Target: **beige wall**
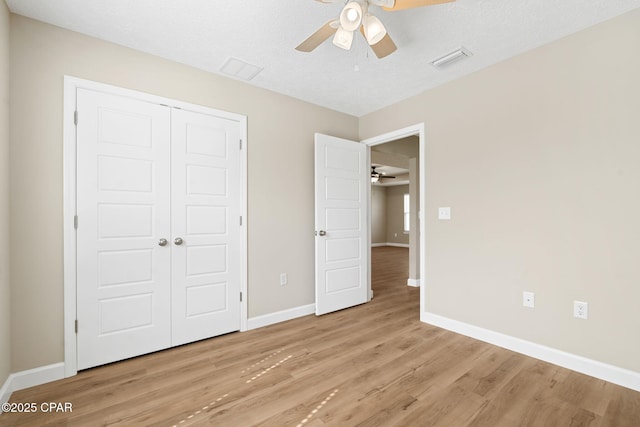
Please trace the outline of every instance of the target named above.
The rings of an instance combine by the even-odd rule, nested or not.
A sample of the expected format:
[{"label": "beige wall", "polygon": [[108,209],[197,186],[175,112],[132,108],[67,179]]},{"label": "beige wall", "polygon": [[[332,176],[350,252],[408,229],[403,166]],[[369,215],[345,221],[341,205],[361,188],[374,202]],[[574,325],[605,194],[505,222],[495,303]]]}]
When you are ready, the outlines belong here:
[{"label": "beige wall", "polygon": [[386,227],[387,223],[386,210],[386,187],[378,186],[371,186],[372,195],[371,202],[371,243],[373,244],[386,242]]},{"label": "beige wall", "polygon": [[4,1],[0,1],[0,389],[10,373],[11,362],[10,339],[10,307],[9,242],[9,121],[9,54],[10,14]]},{"label": "beige wall", "polygon": [[409,244],[409,234],[403,234],[403,195],[409,192],[409,185],[403,185],[401,186],[372,186],[371,215],[371,225],[372,229],[371,240],[372,244],[381,243],[388,243]]},{"label": "beige wall", "polygon": [[[426,126],[426,284],[425,301],[426,311],[625,368],[640,372],[640,340],[636,339],[640,323],[637,306],[640,297],[638,251],[640,239],[640,55],[640,9],[369,115],[360,119],[360,138],[366,138],[423,121]],[[572,318],[573,299],[589,302],[589,321]],[[523,290],[536,292],[536,308],[522,308]],[[452,206],[452,221],[437,221],[437,206]]]},{"label": "beige wall", "polygon": [[[313,133],[322,132],[349,139],[357,139],[357,118],[339,113],[192,68],[12,14],[11,22],[12,170],[11,174],[12,278],[12,338],[13,370],[18,371],[63,361],[63,354],[62,127],[63,75],[70,75],[246,115],[248,119],[249,146],[248,153],[249,317],[314,303],[313,173]],[[286,286],[279,286],[280,272],[288,272],[289,282]]]},{"label": "beige wall", "polygon": [[420,207],[419,162],[417,157],[409,159],[410,181],[409,185],[410,203],[410,224],[409,243],[410,247],[409,256],[409,279],[414,280],[420,279],[420,228],[419,213]]},{"label": "beige wall", "polygon": [[387,224],[386,229],[387,234],[386,239],[387,243],[409,244],[409,234],[404,234],[404,194],[409,193],[409,185],[401,185],[397,186],[387,186],[386,209]]}]

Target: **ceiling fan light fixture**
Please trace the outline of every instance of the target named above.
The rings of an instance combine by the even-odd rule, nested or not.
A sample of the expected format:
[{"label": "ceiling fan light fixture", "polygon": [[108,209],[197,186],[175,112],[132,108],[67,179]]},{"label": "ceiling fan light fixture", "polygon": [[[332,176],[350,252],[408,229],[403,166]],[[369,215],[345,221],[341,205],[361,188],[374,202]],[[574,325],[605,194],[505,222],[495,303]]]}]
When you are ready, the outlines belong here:
[{"label": "ceiling fan light fixture", "polygon": [[374,183],[378,182],[380,178],[379,176],[372,176],[371,178],[371,182]]},{"label": "ceiling fan light fixture", "polygon": [[364,31],[365,37],[369,45],[374,45],[382,40],[387,33],[386,29],[380,20],[376,17],[370,14],[367,14],[364,19]]},{"label": "ceiling fan light fixture", "polygon": [[347,31],[341,26],[336,32],[333,38],[333,44],[336,46],[346,50],[350,50],[353,40],[354,35],[353,31]]},{"label": "ceiling fan light fixture", "polygon": [[340,15],[340,23],[343,29],[353,32],[359,28],[362,21],[362,17],[363,13],[361,5],[355,1],[351,1],[344,7]]}]

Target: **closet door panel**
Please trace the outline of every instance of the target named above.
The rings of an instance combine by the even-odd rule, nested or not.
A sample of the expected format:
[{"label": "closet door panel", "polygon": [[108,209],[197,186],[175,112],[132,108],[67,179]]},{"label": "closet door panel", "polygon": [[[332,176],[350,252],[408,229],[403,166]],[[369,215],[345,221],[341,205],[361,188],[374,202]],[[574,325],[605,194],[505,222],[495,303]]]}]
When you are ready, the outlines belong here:
[{"label": "closet door panel", "polygon": [[172,109],[172,239],[173,249],[172,295],[172,346],[240,330],[240,280],[241,276],[240,217],[240,127],[238,122],[224,118],[177,109]]},{"label": "closet door panel", "polygon": [[171,310],[170,278],[171,246],[158,246],[159,238],[170,238],[170,160],[170,109],[159,105],[83,89],[77,91],[78,124],[77,129],[77,268],[78,370],[159,350],[170,346],[170,314]]}]

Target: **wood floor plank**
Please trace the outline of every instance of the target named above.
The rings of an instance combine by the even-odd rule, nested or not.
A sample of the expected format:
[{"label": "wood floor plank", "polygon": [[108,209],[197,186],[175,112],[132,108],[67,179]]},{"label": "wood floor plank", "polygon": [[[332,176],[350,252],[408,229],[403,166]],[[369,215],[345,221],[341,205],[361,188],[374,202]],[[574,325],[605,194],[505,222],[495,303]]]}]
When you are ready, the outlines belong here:
[{"label": "wood floor plank", "polygon": [[374,300],[366,304],[320,317],[313,315],[242,333],[235,333],[80,372],[77,376],[16,392],[12,395],[11,402],[72,402],[73,413],[0,414],[0,426],[157,426],[162,427],[213,426],[315,427],[338,426],[510,426],[581,426],[640,427],[640,393],[574,372],[423,323],[419,321],[419,289],[407,287],[408,254],[405,248],[380,247],[373,250],[372,256]]},{"label": "wood floor plank", "polygon": [[517,354],[506,351],[502,349],[493,349],[483,355],[472,368],[456,380],[455,385],[462,388],[469,389],[478,395],[488,398],[493,397],[501,387],[520,371],[525,360]]},{"label": "wood floor plank", "polygon": [[634,393],[627,389],[619,386],[611,385],[613,391],[606,396],[611,398],[604,417],[602,425],[606,427],[623,426],[640,426],[640,393]]},{"label": "wood floor plank", "polygon": [[388,419],[392,416],[399,416],[408,410],[409,407],[417,402],[416,398],[401,390],[391,387],[379,389],[364,393],[357,398],[347,402],[344,405],[329,407],[321,418],[325,425],[333,425],[337,426],[346,425],[360,425],[367,422],[371,423],[374,416],[378,420]]}]

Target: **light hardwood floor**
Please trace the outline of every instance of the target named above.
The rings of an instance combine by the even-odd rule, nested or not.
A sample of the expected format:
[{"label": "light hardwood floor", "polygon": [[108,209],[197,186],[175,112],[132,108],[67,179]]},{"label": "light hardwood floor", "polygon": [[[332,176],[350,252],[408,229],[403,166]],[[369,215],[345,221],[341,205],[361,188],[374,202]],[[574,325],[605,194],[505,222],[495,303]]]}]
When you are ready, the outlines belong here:
[{"label": "light hardwood floor", "polygon": [[419,322],[419,289],[406,287],[407,249],[384,247],[373,249],[373,283],[375,298],[367,304],[320,317],[310,316],[243,333],[236,333],[85,371],[74,377],[14,393],[11,402],[71,402],[73,413],[0,414],[0,426],[100,426],[184,426],[203,425],[226,426],[536,426],[640,426],[640,393],[577,373]]}]

